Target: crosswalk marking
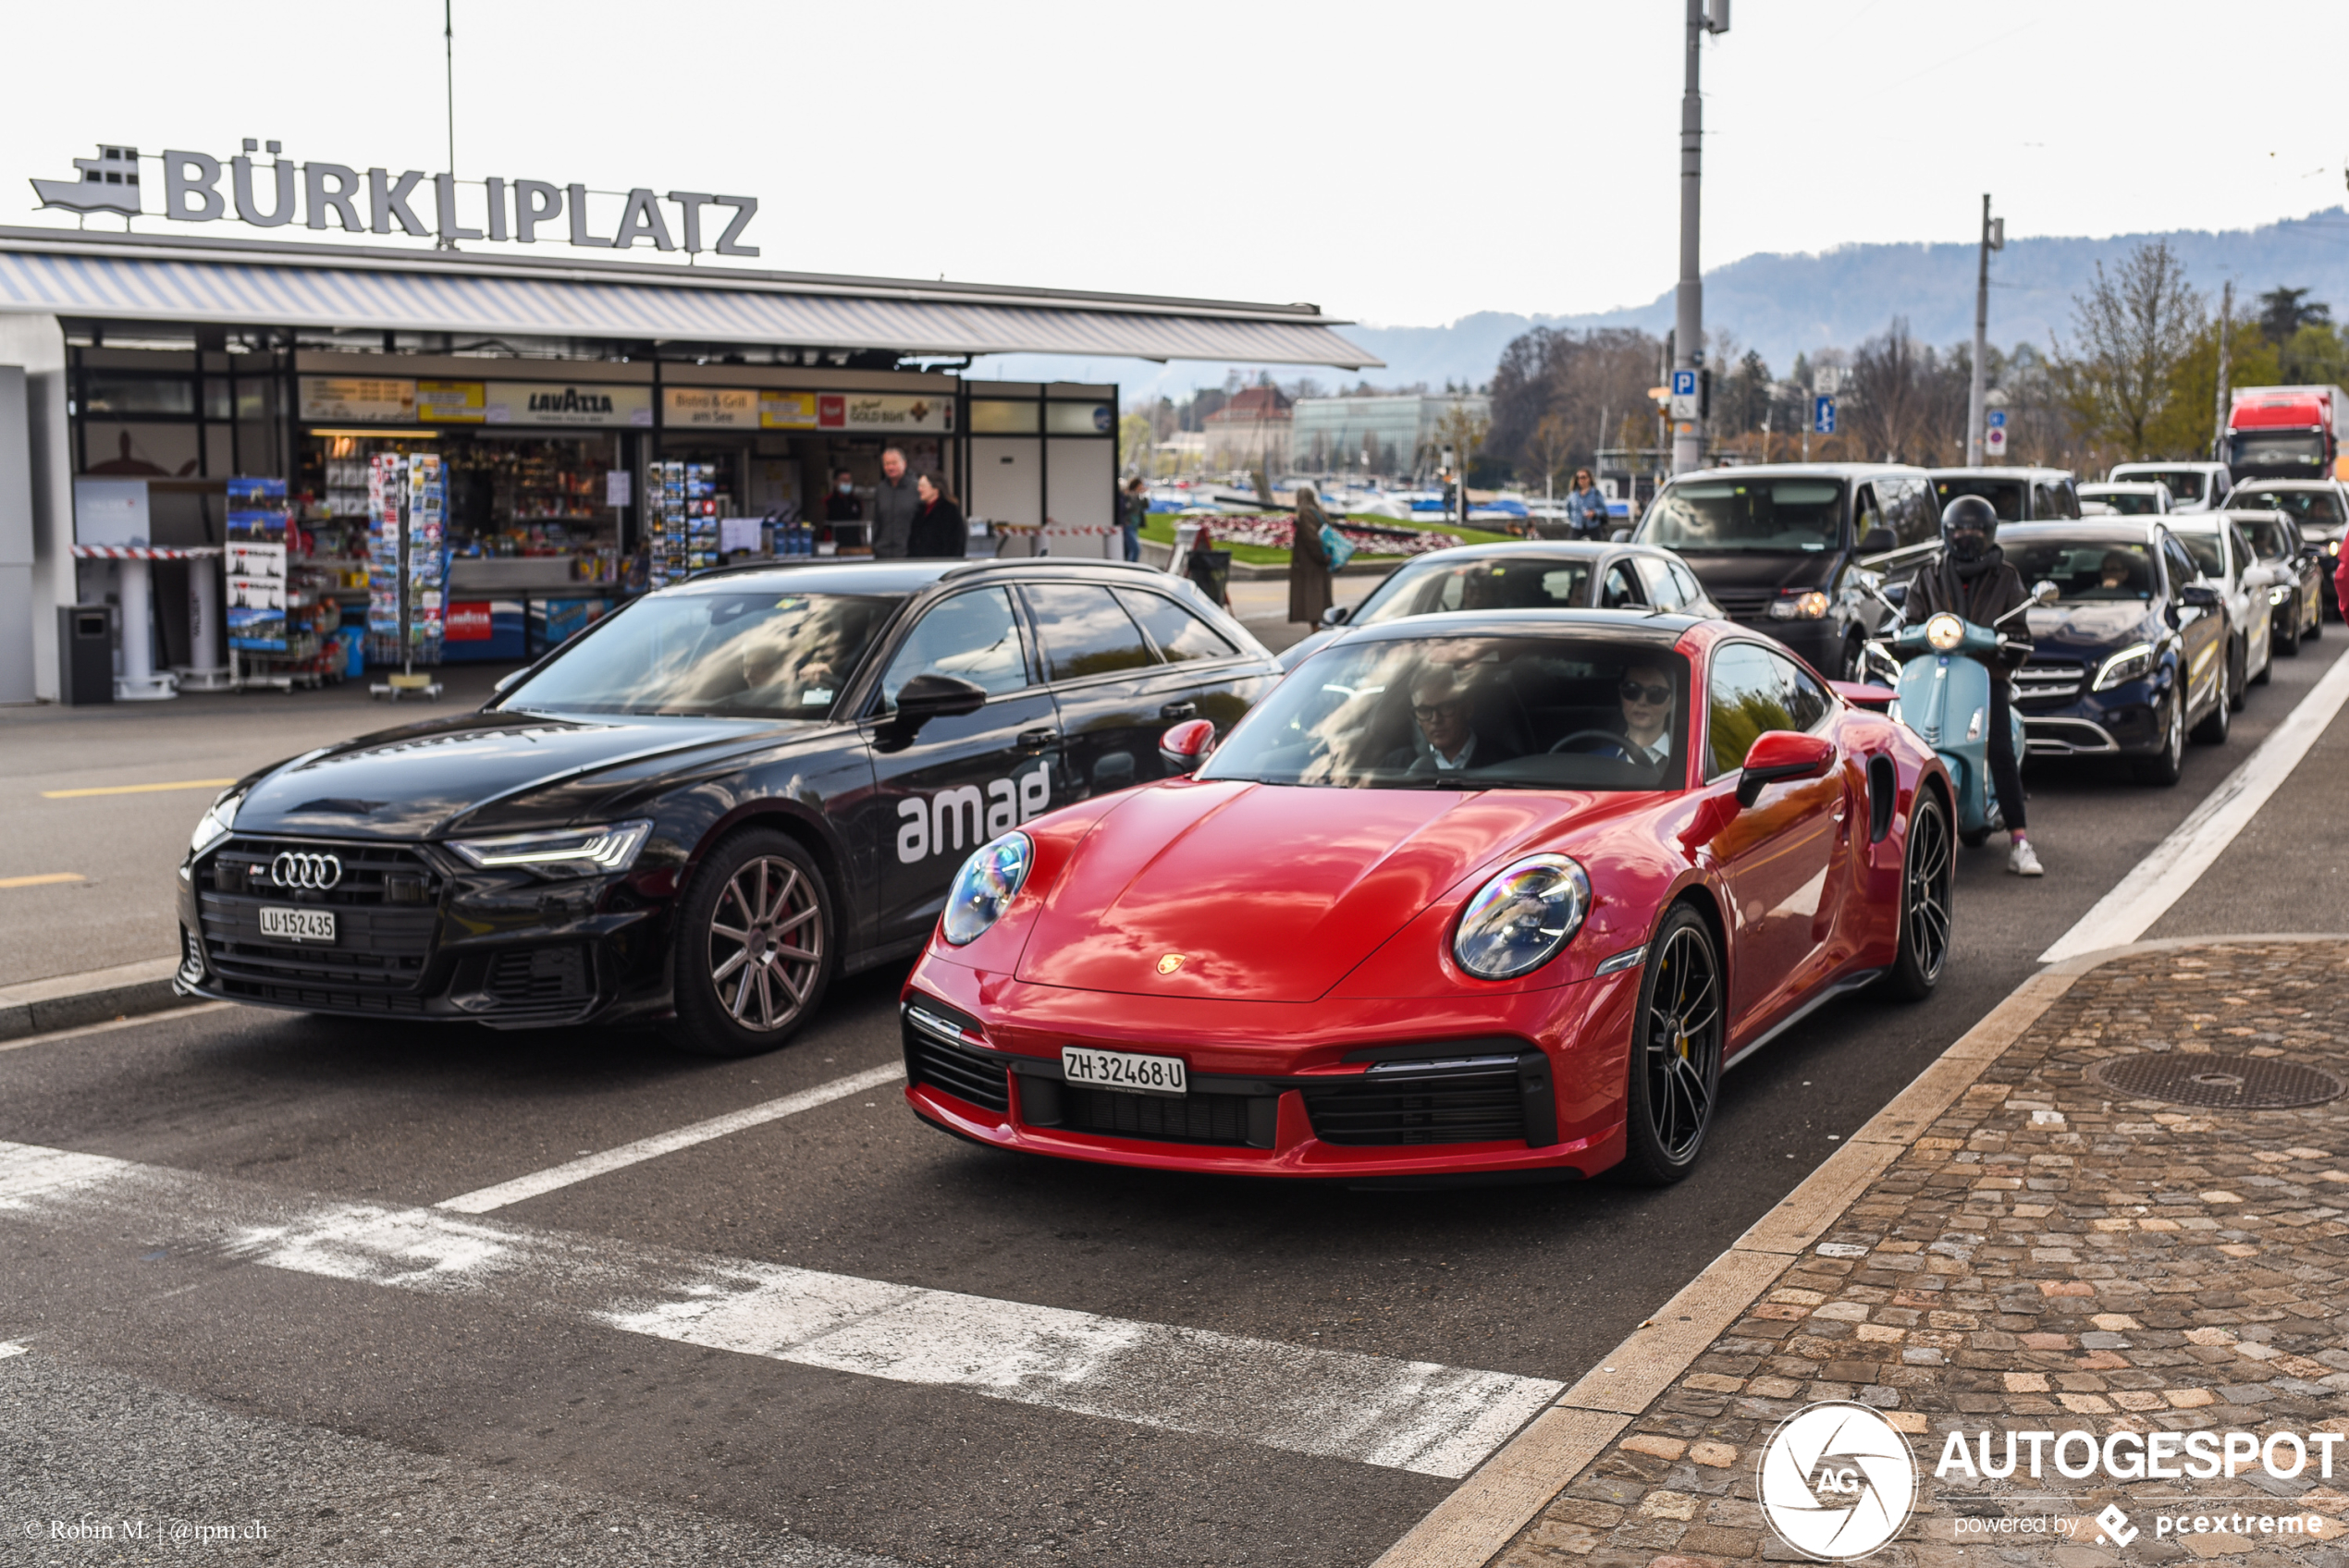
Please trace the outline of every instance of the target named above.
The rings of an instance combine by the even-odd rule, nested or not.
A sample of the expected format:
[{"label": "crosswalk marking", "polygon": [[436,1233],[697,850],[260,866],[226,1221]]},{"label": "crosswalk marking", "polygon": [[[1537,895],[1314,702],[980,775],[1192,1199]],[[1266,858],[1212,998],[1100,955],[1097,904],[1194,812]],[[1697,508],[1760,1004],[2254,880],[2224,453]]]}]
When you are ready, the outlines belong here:
[{"label": "crosswalk marking", "polygon": [[136,1220],[145,1234],[171,1222],[218,1238],[225,1255],[280,1270],[492,1303],[506,1310],[584,1318],[622,1331],[895,1381],[951,1388],[988,1397],[1449,1478],[1462,1477],[1563,1390],[1556,1381],[1246,1338],[475,1219],[438,1209],[336,1202],[226,1179],[33,1145],[0,1143],[0,1212],[67,1228]]},{"label": "crosswalk marking", "polygon": [[895,1083],[904,1076],[903,1065],[892,1062],[687,1126],[587,1156],[540,1171],[439,1201],[434,1207],[461,1213],[486,1213],[630,1165],[807,1110],[845,1096]]}]

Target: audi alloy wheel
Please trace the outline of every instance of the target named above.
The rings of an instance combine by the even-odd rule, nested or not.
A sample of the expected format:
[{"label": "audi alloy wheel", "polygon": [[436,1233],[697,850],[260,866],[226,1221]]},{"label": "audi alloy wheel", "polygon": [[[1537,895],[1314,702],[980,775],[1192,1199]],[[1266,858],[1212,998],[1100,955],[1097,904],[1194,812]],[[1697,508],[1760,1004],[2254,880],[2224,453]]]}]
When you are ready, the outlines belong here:
[{"label": "audi alloy wheel", "polygon": [[670,1033],[677,1045],[700,1054],[732,1058],[757,1054],[783,1044],[818,1006],[831,973],[831,903],[820,872],[798,841],[777,830],[754,828],[721,844],[702,865],[681,909],[674,979],[678,1026]]}]

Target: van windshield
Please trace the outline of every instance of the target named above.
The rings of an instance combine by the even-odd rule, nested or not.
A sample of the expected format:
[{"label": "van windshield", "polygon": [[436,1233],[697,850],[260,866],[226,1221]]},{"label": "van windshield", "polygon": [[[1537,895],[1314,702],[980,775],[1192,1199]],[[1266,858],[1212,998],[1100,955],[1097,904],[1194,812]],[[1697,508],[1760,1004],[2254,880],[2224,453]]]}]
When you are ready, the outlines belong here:
[{"label": "van windshield", "polygon": [[2153,469],[2130,468],[2115,474],[2115,482],[2158,483],[2168,487],[2174,502],[2198,501],[2204,498],[2206,479],[2202,472],[2189,469]]},{"label": "van windshield", "polygon": [[1638,534],[1640,542],[1685,552],[1826,552],[1839,544],[1845,489],[1840,481],[1826,479],[1760,479],[1749,481],[1709,479],[1671,485],[1653,504]]},{"label": "van windshield", "polygon": [[2026,484],[2023,481],[1969,477],[1937,480],[1934,484],[1937,507],[1945,508],[1949,502],[1962,496],[1978,496],[1990,503],[1999,521],[2029,521],[2025,509]]}]

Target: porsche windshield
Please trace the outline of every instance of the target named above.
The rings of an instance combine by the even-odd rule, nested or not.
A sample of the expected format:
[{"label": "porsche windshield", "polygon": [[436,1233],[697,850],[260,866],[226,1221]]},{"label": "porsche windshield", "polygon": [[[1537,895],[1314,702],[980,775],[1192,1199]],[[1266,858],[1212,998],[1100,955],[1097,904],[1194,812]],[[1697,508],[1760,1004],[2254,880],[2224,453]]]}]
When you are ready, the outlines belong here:
[{"label": "porsche windshield", "polygon": [[1441,611],[1514,608],[1563,608],[1585,605],[1591,560],[1569,557],[1507,557],[1443,562],[1426,561],[1402,567],[1354,622],[1367,626]]},{"label": "porsche windshield", "polygon": [[1641,542],[1685,552],[1820,552],[1833,549],[1839,540],[1845,486],[1836,479],[1703,480],[1674,484],[1654,502],[1639,535]]},{"label": "porsche windshield", "polygon": [[1684,778],[1689,674],[1686,659],[1666,648],[1598,636],[1433,637],[1341,643],[1309,659],[1239,726],[1199,772],[1201,778],[1321,787],[1404,789],[1523,789],[1625,791],[1676,788]]},{"label": "porsche windshield", "polygon": [[583,638],[497,704],[506,710],[794,718],[822,718],[898,601],[892,597],[769,593],[658,594],[642,599]]},{"label": "porsche windshield", "polygon": [[2154,577],[2148,551],[2145,545],[2091,541],[2001,541],[2004,557],[2026,584],[2047,580],[2056,584],[2060,603],[2148,601],[2154,593]]}]

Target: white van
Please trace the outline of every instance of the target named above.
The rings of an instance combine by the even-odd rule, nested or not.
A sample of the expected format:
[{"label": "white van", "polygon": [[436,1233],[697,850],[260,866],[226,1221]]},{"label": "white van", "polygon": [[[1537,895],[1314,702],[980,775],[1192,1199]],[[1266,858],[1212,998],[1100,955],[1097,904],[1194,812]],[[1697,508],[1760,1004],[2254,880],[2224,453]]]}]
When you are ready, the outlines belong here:
[{"label": "white van", "polygon": [[2234,483],[2226,464],[2214,462],[2134,462],[2115,465],[2107,475],[2108,482],[2158,483],[2170,490],[2171,513],[2201,513],[2222,509]]}]

